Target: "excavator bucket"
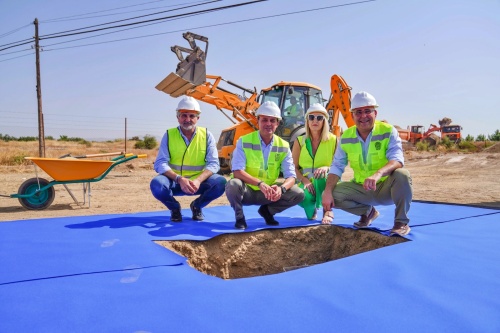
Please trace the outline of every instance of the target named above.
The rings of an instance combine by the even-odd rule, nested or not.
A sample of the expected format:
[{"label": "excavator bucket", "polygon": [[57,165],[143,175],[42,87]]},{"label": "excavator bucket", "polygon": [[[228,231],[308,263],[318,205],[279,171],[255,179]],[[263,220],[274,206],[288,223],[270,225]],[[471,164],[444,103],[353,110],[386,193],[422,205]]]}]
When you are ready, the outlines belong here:
[{"label": "excavator bucket", "polygon": [[[170,49],[177,55],[179,62],[177,66],[176,73],[171,73],[156,86],[157,89],[166,93],[173,97],[178,97],[184,95],[189,90],[206,82],[206,65],[205,61],[208,48],[208,38],[189,32],[187,32],[182,35],[189,43],[191,48],[187,48],[179,46],[174,46]],[[206,43],[205,51],[198,47],[195,40],[198,40]],[[185,58],[183,52],[188,54]]]}]

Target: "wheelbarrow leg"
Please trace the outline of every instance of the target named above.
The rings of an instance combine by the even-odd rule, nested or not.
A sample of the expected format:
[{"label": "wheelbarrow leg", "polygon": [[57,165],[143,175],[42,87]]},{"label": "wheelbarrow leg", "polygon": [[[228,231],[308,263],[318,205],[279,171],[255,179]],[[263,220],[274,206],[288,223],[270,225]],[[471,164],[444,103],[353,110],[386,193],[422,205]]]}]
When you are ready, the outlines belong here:
[{"label": "wheelbarrow leg", "polygon": [[90,182],[87,183],[82,183],[83,187],[83,205],[85,205],[86,199],[86,195],[87,193],[88,201],[88,205],[90,209],[91,203],[90,199],[91,195],[91,191]]},{"label": "wheelbarrow leg", "polygon": [[80,203],[79,202],[73,194],[71,190],[70,190],[66,184],[62,184],[65,188],[76,204],[81,207]]}]

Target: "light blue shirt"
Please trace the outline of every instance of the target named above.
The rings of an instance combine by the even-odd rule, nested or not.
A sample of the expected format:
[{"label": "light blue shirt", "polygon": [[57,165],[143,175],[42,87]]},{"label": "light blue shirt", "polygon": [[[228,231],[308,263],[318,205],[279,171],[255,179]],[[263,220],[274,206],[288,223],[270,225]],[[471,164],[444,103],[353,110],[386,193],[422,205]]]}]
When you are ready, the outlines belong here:
[{"label": "light blue shirt", "polygon": [[[402,147],[402,142],[400,138],[396,128],[393,127],[391,135],[389,139],[389,143],[388,148],[386,154],[387,159],[390,161],[392,160],[397,161],[404,165],[404,155]],[[346,152],[341,148],[339,143],[338,145],[330,169],[329,174],[336,174],[340,179],[347,165],[348,161]],[[369,134],[365,141],[360,137],[358,132],[356,131],[357,138],[358,138],[362,145],[363,158],[366,163],[367,153],[372,136],[372,133]]]},{"label": "light blue shirt", "polygon": [[[157,156],[154,165],[154,170],[160,174],[163,174],[171,169],[168,163],[170,160],[170,155],[168,147],[168,135],[166,132],[163,136]],[[205,161],[206,159],[206,169],[210,171],[215,174],[219,171],[220,167],[217,149],[216,150],[215,140],[212,134],[207,130],[207,151]],[[188,146],[190,142],[180,129],[180,126],[178,126],[179,131],[187,146]],[[196,133],[197,128],[196,126],[194,134],[191,140],[196,136],[197,132]]]},{"label": "light blue shirt", "polygon": [[[245,170],[246,164],[246,156],[242,147],[242,141],[240,137],[237,142],[235,150],[233,151],[232,160],[232,171],[239,170]],[[292,177],[296,178],[295,167],[294,167],[292,155],[289,148],[287,154],[281,165],[281,171],[286,179]],[[259,134],[261,145],[261,149],[264,159],[265,168],[267,169],[267,163],[269,155],[274,139],[274,137],[268,145],[263,141]]]}]

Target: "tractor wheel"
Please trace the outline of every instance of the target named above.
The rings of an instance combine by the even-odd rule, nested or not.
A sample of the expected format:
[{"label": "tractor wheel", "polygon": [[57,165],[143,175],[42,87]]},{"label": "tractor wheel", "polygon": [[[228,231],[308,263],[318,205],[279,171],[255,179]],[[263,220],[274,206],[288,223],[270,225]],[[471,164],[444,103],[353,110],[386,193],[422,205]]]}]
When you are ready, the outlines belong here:
[{"label": "tractor wheel", "polygon": [[53,187],[51,187],[42,191],[38,191],[39,188],[42,188],[49,184],[48,180],[41,178],[31,178],[22,183],[18,190],[18,194],[24,195],[29,194],[33,194],[32,196],[23,198],[18,198],[19,202],[24,208],[32,210],[42,210],[50,206],[53,201],[55,197],[55,192]]}]

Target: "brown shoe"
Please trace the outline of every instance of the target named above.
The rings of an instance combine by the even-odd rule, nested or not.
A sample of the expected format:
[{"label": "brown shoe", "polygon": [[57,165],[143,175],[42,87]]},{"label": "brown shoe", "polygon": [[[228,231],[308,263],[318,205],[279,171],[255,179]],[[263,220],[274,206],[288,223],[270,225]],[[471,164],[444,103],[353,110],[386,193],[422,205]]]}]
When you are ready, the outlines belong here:
[{"label": "brown shoe", "polygon": [[376,210],[374,206],[372,206],[372,208],[368,214],[362,214],[359,221],[354,223],[355,228],[366,228],[379,216],[379,212]]},{"label": "brown shoe", "polygon": [[409,234],[411,229],[407,224],[404,224],[400,222],[396,222],[390,233],[390,236],[397,235],[401,236],[405,236]]}]

